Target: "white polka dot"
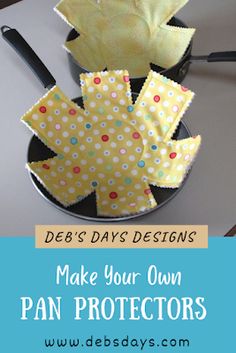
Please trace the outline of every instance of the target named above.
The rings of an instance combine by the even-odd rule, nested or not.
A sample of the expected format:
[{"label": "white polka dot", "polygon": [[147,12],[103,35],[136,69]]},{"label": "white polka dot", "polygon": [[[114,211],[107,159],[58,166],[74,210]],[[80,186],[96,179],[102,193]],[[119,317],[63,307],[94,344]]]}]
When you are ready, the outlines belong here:
[{"label": "white polka dot", "polygon": [[191,144],[189,148],[191,149],[189,150],[193,150],[195,148],[195,144]]},{"label": "white polka dot", "polygon": [[96,103],[92,101],[92,102],[89,103],[90,107],[94,108],[96,105]]},{"label": "white polka dot", "polygon": [[39,118],[38,114],[33,114],[32,116],[33,120],[38,120],[38,116]]},{"label": "white polka dot", "polygon": [[79,147],[81,151],[84,151],[86,149],[84,145],[82,145]]},{"label": "white polka dot", "polygon": [[53,136],[53,132],[52,131],[48,131],[47,135],[49,136],[47,137],[52,137]]},{"label": "white polka dot", "polygon": [[130,162],[131,161],[135,161],[135,156],[131,155],[129,157]]},{"label": "white polka dot", "polygon": [[72,173],[69,172],[66,174],[67,178],[72,179],[73,177]]},{"label": "white polka dot", "polygon": [[118,84],[117,87],[118,90],[122,90],[124,87],[124,85],[122,84]]},{"label": "white polka dot", "polygon": [[140,131],[144,131],[146,128],[147,127],[143,124],[141,125],[140,125],[139,129]]},{"label": "white polka dot", "polygon": [[96,145],[95,143],[95,148],[98,149],[102,148],[101,147],[101,146],[98,142]]},{"label": "white polka dot", "polygon": [[87,163],[87,160],[81,160],[81,164],[84,165],[88,164]]},{"label": "white polka dot", "polygon": [[111,120],[109,121],[113,120],[113,116],[112,115],[108,115],[107,118],[107,120]]},{"label": "white polka dot", "polygon": [[136,171],[135,169],[131,171],[131,174],[135,176],[136,175],[138,174],[137,169]]},{"label": "white polka dot", "polygon": [[121,141],[124,139],[124,136],[122,135],[118,135],[117,138],[120,142]]},{"label": "white polka dot", "polygon": [[105,100],[105,102],[104,102],[106,106],[109,106],[111,104],[109,100]]},{"label": "white polka dot", "polygon": [[171,116],[168,116],[166,120],[167,120],[168,123],[172,123],[174,120],[175,119]]},{"label": "white polka dot", "polygon": [[147,139],[143,139],[143,144],[144,146],[147,145],[148,141]]},{"label": "white polka dot", "polygon": [[158,89],[159,92],[161,93],[165,91],[164,87],[162,86],[161,85]]},{"label": "white polka dot", "polygon": [[103,164],[103,159],[99,158],[96,159],[97,164]]},{"label": "white polka dot", "polygon": [[155,112],[156,111],[156,107],[154,106],[150,106],[149,110],[151,111],[149,112]]},{"label": "white polka dot", "polygon": [[148,159],[152,157],[153,156],[149,153],[145,153],[144,156],[144,157]]},{"label": "white polka dot", "polygon": [[138,196],[137,199],[139,201],[143,201],[144,199],[144,197],[142,196]]},{"label": "white polka dot", "polygon": [[113,161],[114,163],[118,163],[119,162],[119,158],[117,157],[113,157]]},{"label": "white polka dot", "polygon": [[151,98],[151,93],[148,91],[145,93],[145,97],[149,98],[150,96]]},{"label": "white polka dot", "polygon": [[88,180],[88,175],[87,174],[83,174],[82,177],[83,180]]},{"label": "white polka dot", "polygon": [[161,149],[160,153],[162,154],[160,155],[165,155],[167,153],[167,149]]},{"label": "white polka dot", "polygon": [[119,107],[115,106],[113,108],[114,113],[115,112],[119,112]]},{"label": "white polka dot", "polygon": [[83,137],[85,133],[83,132],[85,131],[79,131],[78,135],[81,137]]},{"label": "white polka dot", "polygon": [[126,142],[126,144],[129,148],[130,147],[133,145],[133,142],[129,140],[129,141]]},{"label": "white polka dot", "polygon": [[164,107],[168,107],[169,106],[169,102],[168,101],[164,101],[163,104]]},{"label": "white polka dot", "polygon": [[177,170],[179,171],[183,170],[183,165],[181,163],[179,166],[178,164]]},{"label": "white polka dot", "polygon": [[66,138],[67,137],[69,136],[69,133],[66,131],[65,130],[62,134],[62,136]]},{"label": "white polka dot", "polygon": [[68,189],[68,191],[71,195],[72,194],[75,192],[75,188],[72,187]]},{"label": "white polka dot", "polygon": [[141,117],[142,116],[142,112],[141,111],[137,111],[136,114],[136,116]]},{"label": "white polka dot", "polygon": [[163,164],[164,168],[168,168],[170,165],[170,163],[168,162],[166,162]]},{"label": "white polka dot", "polygon": [[68,117],[67,116],[63,116],[62,119],[63,122],[67,122],[68,121]]},{"label": "white polka dot", "polygon": [[134,188],[135,186],[135,190],[136,188],[137,190],[141,189],[141,185],[139,184],[135,184]]},{"label": "white polka dot", "polygon": [[64,101],[61,105],[63,109],[67,109],[68,106]]},{"label": "white polka dot", "polygon": [[50,100],[46,103],[50,106],[54,106],[52,105],[54,104],[52,100]]},{"label": "white polka dot", "polygon": [[154,168],[150,167],[148,169],[148,173],[152,174],[154,172]]},{"label": "white polka dot", "polygon": [[102,173],[99,173],[98,176],[100,179],[104,179],[105,177],[106,176]]},{"label": "white polka dot", "polygon": [[70,150],[71,149],[67,146],[65,146],[63,150],[64,150],[65,153],[68,153]]},{"label": "white polka dot", "polygon": [[106,85],[104,85],[103,88],[104,91],[108,91],[109,87]]},{"label": "white polka dot", "polygon": [[115,142],[111,142],[111,146],[112,148],[116,148],[117,144]]},{"label": "white polka dot", "polygon": [[83,122],[83,120],[84,120],[82,116],[79,116],[77,119],[78,122]]},{"label": "white polka dot", "polygon": [[125,101],[126,100],[122,99],[119,101],[120,105],[125,105]]},{"label": "white polka dot", "polygon": [[182,158],[182,154],[180,153],[177,154],[177,159],[181,159]]},{"label": "white polka dot", "polygon": [[129,133],[131,129],[129,128],[131,127],[125,127],[124,131],[127,133]]},{"label": "white polka dot", "polygon": [[101,192],[106,192],[107,190],[108,189],[104,186],[103,185],[100,189]]}]

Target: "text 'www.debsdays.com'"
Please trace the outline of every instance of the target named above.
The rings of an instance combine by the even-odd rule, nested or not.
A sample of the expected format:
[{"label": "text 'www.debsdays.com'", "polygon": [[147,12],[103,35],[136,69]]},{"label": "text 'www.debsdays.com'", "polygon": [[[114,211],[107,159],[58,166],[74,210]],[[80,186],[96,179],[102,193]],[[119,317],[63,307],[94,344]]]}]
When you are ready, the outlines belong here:
[{"label": "text 'www.debsdays.com'", "polygon": [[72,348],[76,349],[103,348],[126,348],[130,349],[131,348],[142,351],[146,349],[155,348],[153,349],[170,348],[176,349],[183,348],[190,348],[190,340],[185,338],[169,338],[157,339],[152,337],[146,338],[135,337],[131,337],[127,335],[121,338],[111,337],[105,335],[102,337],[95,337],[93,335],[84,339],[76,338],[48,338],[44,340],[44,346],[47,348],[58,348],[65,349]]}]

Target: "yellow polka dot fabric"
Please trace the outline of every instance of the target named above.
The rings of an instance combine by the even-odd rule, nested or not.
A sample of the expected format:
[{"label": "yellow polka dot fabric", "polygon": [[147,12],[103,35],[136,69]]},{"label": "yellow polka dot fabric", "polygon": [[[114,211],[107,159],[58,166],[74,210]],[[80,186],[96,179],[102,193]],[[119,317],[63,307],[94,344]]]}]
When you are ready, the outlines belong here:
[{"label": "yellow polka dot fabric", "polygon": [[133,105],[128,71],[117,70],[85,74],[81,75],[81,83],[84,106],[84,110],[67,98],[57,86],[52,89],[24,115],[22,119],[30,128],[57,156],[45,161],[40,161],[28,164],[29,169],[55,198],[66,207],[78,202],[96,190],[97,210],[98,215],[114,217],[140,213],[153,208],[157,205],[150,188],[150,184],[165,188],[176,188],[180,186],[198,150],[201,140],[200,136],[177,141],[171,139],[184,113],[188,107],[193,97],[192,92],[172,81],[156,73],[151,71],[135,103]]},{"label": "yellow polka dot fabric", "polygon": [[74,40],[66,42],[65,46],[67,49],[79,63],[83,67],[90,71],[100,71],[105,69],[114,70],[118,68],[128,69],[131,77],[147,76],[150,69],[150,62],[164,68],[169,68],[175,65],[183,56],[193,36],[195,29],[189,28],[184,28],[167,25],[169,21],[189,0],[93,0],[63,0],[57,5],[56,10],[60,16],[79,32],[80,36]]}]

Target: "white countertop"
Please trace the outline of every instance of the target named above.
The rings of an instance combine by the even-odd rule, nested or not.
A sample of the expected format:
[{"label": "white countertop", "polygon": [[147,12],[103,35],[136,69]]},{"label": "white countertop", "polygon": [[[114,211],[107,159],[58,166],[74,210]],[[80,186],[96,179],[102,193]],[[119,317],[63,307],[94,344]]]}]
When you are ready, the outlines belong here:
[{"label": "white countertop", "polygon": [[[144,217],[128,222],[138,224],[209,224],[210,235],[224,235],[236,222],[236,137],[236,63],[193,64],[184,84],[196,92],[196,96],[185,118],[193,134],[201,133],[203,140],[203,145],[195,163],[191,174],[183,190],[168,204],[159,210]],[[0,37],[0,111],[1,121],[0,138],[1,158],[0,193],[1,197],[0,210],[0,235],[34,235],[34,224],[88,224],[88,222],[67,215],[50,205],[36,192],[24,167],[29,141],[32,135],[20,121],[20,117],[44,94],[43,88],[31,72],[4,41]],[[8,25],[17,29],[33,47],[56,78],[58,84],[69,97],[76,97],[80,95],[80,89],[73,81],[70,75],[65,51],[61,47],[70,28],[53,10],[58,0],[25,0],[0,11],[0,25]],[[236,50],[236,0],[193,0],[178,14],[188,25],[198,28],[194,40],[194,54],[208,54],[213,51]]]}]

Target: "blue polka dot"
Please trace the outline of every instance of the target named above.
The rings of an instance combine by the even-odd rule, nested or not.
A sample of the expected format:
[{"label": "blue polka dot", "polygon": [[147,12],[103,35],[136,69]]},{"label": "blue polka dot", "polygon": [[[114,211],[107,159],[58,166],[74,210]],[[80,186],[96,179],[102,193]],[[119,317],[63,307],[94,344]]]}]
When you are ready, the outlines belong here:
[{"label": "blue polka dot", "polygon": [[130,106],[127,107],[128,112],[133,112],[134,111],[134,107],[130,105]]},{"label": "blue polka dot", "polygon": [[142,160],[138,162],[138,166],[141,168],[143,168],[145,166],[145,162]]},{"label": "blue polka dot", "polygon": [[118,119],[115,123],[115,124],[117,127],[121,127],[122,126],[122,122],[119,120]]},{"label": "blue polka dot", "polygon": [[59,94],[55,94],[54,97],[56,100],[60,100],[60,95]]},{"label": "blue polka dot", "polygon": [[95,181],[93,181],[92,184],[93,187],[95,187],[99,184]]},{"label": "blue polka dot", "polygon": [[63,160],[64,158],[64,156],[60,154],[57,155],[57,156],[59,160]]},{"label": "blue polka dot", "polygon": [[85,125],[86,129],[90,129],[92,126],[92,125],[88,123]]},{"label": "blue polka dot", "polygon": [[125,178],[124,182],[125,180],[125,184],[130,185],[132,183],[132,179],[128,177],[126,178]]},{"label": "blue polka dot", "polygon": [[72,145],[76,145],[78,143],[78,139],[74,137],[73,136],[70,140],[70,141]]},{"label": "blue polka dot", "polygon": [[153,150],[157,150],[158,149],[157,145],[152,145],[151,148]]}]

